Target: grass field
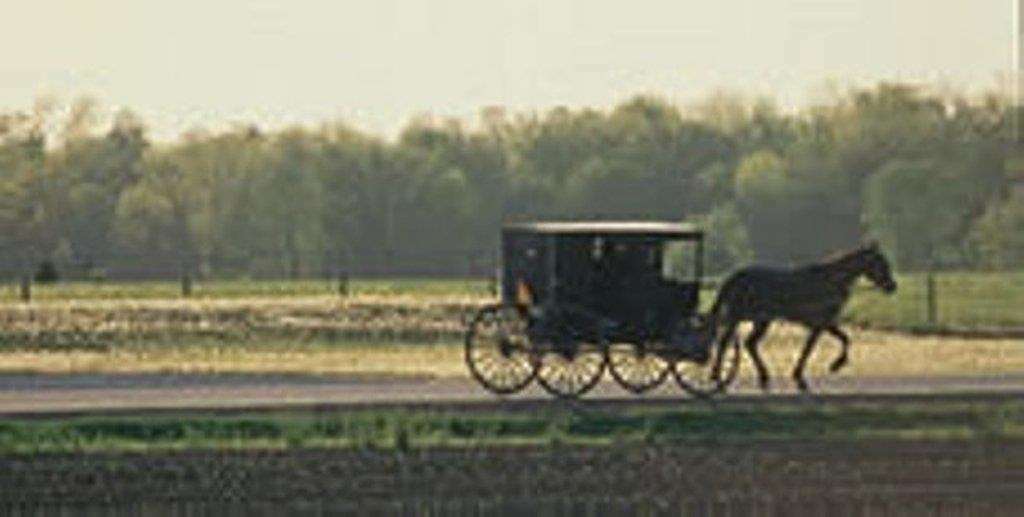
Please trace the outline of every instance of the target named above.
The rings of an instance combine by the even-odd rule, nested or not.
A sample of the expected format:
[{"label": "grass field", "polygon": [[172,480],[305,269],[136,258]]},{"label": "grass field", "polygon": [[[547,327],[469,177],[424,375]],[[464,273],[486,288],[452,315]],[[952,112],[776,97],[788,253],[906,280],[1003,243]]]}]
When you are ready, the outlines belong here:
[{"label": "grass field", "polygon": [[[758,500],[784,501],[806,513],[809,502],[842,501],[842,507],[871,508],[905,488],[913,499],[931,482],[934,496],[967,514],[991,512],[992,508],[1018,508],[1006,496],[1021,493],[1014,480],[1024,460],[1024,403],[898,403],[841,405],[805,401],[797,404],[759,403],[755,406],[689,404],[676,408],[596,412],[444,412],[364,410],[334,413],[291,412],[234,416],[139,416],[0,421],[0,507],[23,511],[27,502],[59,506],[64,513],[80,513],[84,501],[109,506],[112,492],[139,502],[155,496],[165,503],[179,497],[194,514],[196,501],[326,499],[398,502],[403,513],[424,513],[424,502],[439,495],[520,515],[538,507],[537,494],[574,498],[596,509],[616,493],[645,494],[626,514],[664,512],[664,500],[702,514],[730,496],[742,515],[745,508],[781,508]],[[176,283],[37,285],[35,302],[23,304],[9,285],[0,292],[0,374],[56,375],[97,373],[290,374],[354,377],[411,377],[468,378],[460,341],[467,316],[492,299],[485,281],[353,281],[345,298],[329,282],[222,282],[197,284],[192,298],[180,299]],[[928,329],[924,277],[903,276],[895,298],[859,289],[848,311],[853,342],[849,367],[838,375],[854,378],[1000,375],[1024,372],[1024,348],[1020,339],[967,338],[888,331]],[[940,275],[937,327],[949,329],[1014,329],[1024,326],[1024,275]],[[790,387],[789,373],[804,339],[804,330],[781,324],[772,329],[762,348],[778,389]],[[839,351],[836,341],[824,336],[806,374],[813,385]],[[963,495],[980,489],[1005,506],[962,507]],[[506,488],[480,479],[516,484],[523,498],[509,500]],[[754,370],[744,354],[741,376],[750,383]],[[684,472],[693,478],[690,488],[679,491]],[[131,507],[127,514],[146,513],[147,508]],[[443,504],[431,513],[453,513]],[[365,514],[363,506],[347,513]],[[567,508],[558,501],[547,508]]]},{"label": "grass field", "polygon": [[305,343],[272,342],[233,346],[216,343],[201,343],[173,346],[149,345],[129,345],[101,351],[87,350],[0,351],[0,373],[65,374],[116,374],[141,373],[220,374],[230,373],[327,375],[351,377],[392,377],[445,378],[464,377],[469,374],[462,360],[462,348],[457,344],[416,344],[410,345],[371,343]]},{"label": "grass field", "polygon": [[464,320],[488,300],[478,297],[391,295],[360,295],[342,299],[335,296],[260,298],[46,301],[29,304],[0,304],[0,342],[6,350],[104,350],[136,344],[177,346],[197,343],[244,347],[251,343],[276,342],[315,342],[430,343],[459,340],[465,331]]},{"label": "grass field", "polygon": [[0,454],[157,450],[162,449],[223,449],[312,447],[316,448],[351,447],[405,450],[418,447],[576,445],[609,446],[636,443],[746,443],[759,441],[1000,440],[1024,438],[1024,402],[996,404],[896,404],[832,407],[825,405],[764,405],[723,408],[698,405],[675,409],[637,409],[614,413],[553,411],[549,414],[404,412],[368,410],[325,415],[293,414],[226,417],[125,417],[83,418],[55,421],[0,421]]},{"label": "grass field", "polygon": [[943,273],[935,275],[936,322],[928,321],[927,277],[922,274],[898,276],[899,288],[896,294],[890,297],[876,290],[861,290],[853,297],[845,315],[852,322],[877,327],[895,329],[927,329],[931,327],[954,330],[997,329],[1024,329],[1024,273]]},{"label": "grass field", "polygon": [[[936,274],[936,321],[929,321],[926,275],[920,274],[898,275],[900,287],[895,296],[887,296],[866,286],[858,289],[845,313],[846,319],[857,324],[879,328],[911,330],[1024,330],[1024,272],[1006,273],[953,272]],[[379,297],[434,300],[451,298],[477,300],[481,303],[492,298],[490,281],[478,279],[356,279],[347,284],[350,298]],[[133,300],[172,300],[180,298],[180,285],[176,282],[93,283],[71,282],[33,286],[33,298],[40,303]],[[324,280],[278,281],[240,281],[204,281],[195,283],[191,300],[201,304],[211,300],[339,297],[337,283]],[[0,286],[0,304],[18,303],[18,287],[11,283]],[[702,298],[706,308],[714,298],[714,289],[704,290]]]},{"label": "grass field", "polygon": [[[173,373],[305,373],[335,375],[465,377],[460,343],[467,317],[491,299],[485,282],[463,280],[354,281],[351,296],[329,295],[329,284],[312,282],[219,282],[196,288],[199,296],[187,299],[173,297],[174,284],[62,284],[37,288],[38,300],[31,303],[0,302],[0,372],[27,372],[44,374],[154,372]],[[842,375],[857,376],[997,375],[1024,371],[1024,350],[1019,339],[985,339],[910,335],[870,329],[920,329],[920,299],[924,297],[924,277],[903,276],[899,294],[888,298],[872,290],[859,289],[847,314],[862,329],[853,331],[851,365]],[[1024,275],[948,274],[938,278],[940,320],[958,328],[1015,328],[1024,318]],[[785,377],[805,339],[801,329],[783,325],[774,327],[762,349],[775,375]],[[837,344],[826,335],[808,369],[810,376],[826,375],[827,365],[837,352]],[[743,365],[744,375],[752,374],[751,364]],[[710,303],[713,293],[707,292],[703,302]]]},{"label": "grass field", "polygon": [[[46,374],[117,373],[272,373],[372,377],[464,378],[468,376],[461,343],[453,341],[412,344],[322,341],[270,341],[239,344],[197,341],[178,345],[130,343],[98,349],[0,350],[0,372]],[[1024,348],[1017,340],[975,339],[900,335],[876,331],[853,331],[849,366],[838,375],[856,378],[881,377],[914,377],[976,375],[982,376],[1024,372]],[[791,326],[779,326],[771,331],[762,347],[763,355],[778,384],[789,386],[789,372],[794,365],[805,336],[804,330]],[[838,344],[825,336],[808,365],[807,373],[812,378],[829,375],[828,366],[838,353]],[[740,376],[753,380],[754,369],[745,353]]]},{"label": "grass field", "polygon": [[[33,300],[44,301],[101,300],[164,299],[181,298],[181,284],[177,281],[140,281],[136,282],[65,282],[32,285]],[[301,297],[331,295],[339,295],[339,285],[338,281],[318,280],[218,280],[214,281],[197,281],[193,282],[192,299],[252,298],[263,297]],[[477,279],[355,279],[347,283],[348,294],[356,296],[375,295],[393,296],[398,295],[446,296],[489,296],[491,281]],[[21,288],[15,283],[0,284],[0,302],[18,302]]]},{"label": "grass field", "polygon": [[[874,429],[895,439],[871,439],[845,431],[848,421],[825,414],[796,414],[734,411],[706,421],[700,413],[630,415],[626,417],[558,419],[551,423],[496,415],[467,418],[440,415],[393,419],[386,415],[367,415],[345,420],[326,418],[280,424],[265,420],[241,419],[221,423],[200,419],[138,427],[130,421],[78,421],[66,426],[42,426],[24,431],[50,437],[53,453],[0,454],[0,514],[12,515],[624,515],[1018,515],[1023,501],[1019,474],[1024,463],[1024,444],[1002,425],[1008,418],[975,411],[962,425],[954,422],[955,407],[942,412],[860,411],[856,415],[874,422],[856,429]],[[711,434],[737,419],[778,431],[797,423],[809,431],[794,439],[722,440]],[[933,439],[916,439],[901,430],[907,417],[924,420]],[[200,445],[190,450],[168,444],[190,432],[197,444],[214,443],[215,451]],[[139,450],[128,446],[138,436],[164,438],[161,446]],[[245,436],[263,436],[268,447],[247,447]],[[360,437],[383,428],[376,441]],[[76,440],[82,448],[55,446]]]}]

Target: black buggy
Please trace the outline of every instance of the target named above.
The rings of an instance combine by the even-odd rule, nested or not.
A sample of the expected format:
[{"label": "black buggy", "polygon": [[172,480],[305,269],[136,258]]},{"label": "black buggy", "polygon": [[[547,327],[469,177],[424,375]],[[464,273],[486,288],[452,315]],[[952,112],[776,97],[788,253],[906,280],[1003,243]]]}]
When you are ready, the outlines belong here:
[{"label": "black buggy", "polygon": [[735,379],[740,359],[738,340],[732,339],[722,347],[714,346],[717,328],[698,313],[702,272],[703,232],[684,224],[653,222],[537,222],[505,225],[502,232],[501,303],[481,309],[474,317],[465,336],[465,359],[474,378],[495,394],[518,393],[536,379],[545,390],[558,397],[578,397],[594,387],[607,369],[622,388],[640,395],[662,383],[670,373],[685,391],[701,397],[721,392]]}]

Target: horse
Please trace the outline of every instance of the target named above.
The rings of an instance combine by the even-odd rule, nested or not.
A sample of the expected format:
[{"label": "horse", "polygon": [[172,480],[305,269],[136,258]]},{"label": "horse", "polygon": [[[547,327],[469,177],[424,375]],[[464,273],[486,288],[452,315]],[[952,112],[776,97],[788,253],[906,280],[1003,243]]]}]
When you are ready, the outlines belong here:
[{"label": "horse", "polygon": [[[798,388],[804,393],[809,389],[803,375],[806,362],[821,334],[826,331],[841,342],[841,354],[830,364],[830,371],[835,374],[848,363],[849,336],[838,327],[837,319],[850,296],[852,286],[858,278],[864,276],[887,294],[892,295],[898,288],[889,263],[876,241],[818,263],[791,269],[761,267],[750,267],[739,270],[725,280],[709,313],[713,326],[725,329],[718,342],[719,358],[741,322],[748,321],[753,323],[753,329],[744,342],[744,346],[754,362],[762,390],[769,390],[769,375],[757,347],[774,320],[783,320],[801,324],[809,329],[809,334],[792,374]],[[719,378],[720,358],[712,368],[712,378]]]}]

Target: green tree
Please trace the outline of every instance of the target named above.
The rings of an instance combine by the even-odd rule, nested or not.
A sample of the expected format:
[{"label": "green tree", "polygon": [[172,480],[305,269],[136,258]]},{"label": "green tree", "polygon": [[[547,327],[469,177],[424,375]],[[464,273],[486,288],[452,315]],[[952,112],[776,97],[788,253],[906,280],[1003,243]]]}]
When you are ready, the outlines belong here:
[{"label": "green tree", "polygon": [[751,262],[754,257],[746,227],[734,205],[728,204],[718,206],[704,218],[703,225],[707,233],[706,260],[708,272],[713,275],[722,275],[734,270]]},{"label": "green tree", "polygon": [[1024,263],[1024,194],[1019,193],[1000,203],[993,203],[980,219],[976,221],[971,232],[969,242],[978,262],[981,266],[989,269],[1004,270],[1018,268]]},{"label": "green tree", "polygon": [[877,237],[893,252],[900,267],[917,269],[932,267],[962,266],[966,263],[965,242],[973,220],[982,212],[997,190],[1003,167],[989,156],[987,160],[972,160],[961,155],[944,159],[893,161],[867,181],[864,214],[870,232]]}]

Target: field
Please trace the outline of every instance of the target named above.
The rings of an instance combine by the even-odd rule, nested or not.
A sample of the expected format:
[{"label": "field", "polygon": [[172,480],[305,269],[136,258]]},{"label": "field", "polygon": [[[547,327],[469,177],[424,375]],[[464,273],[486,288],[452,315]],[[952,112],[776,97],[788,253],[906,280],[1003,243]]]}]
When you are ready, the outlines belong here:
[{"label": "field", "polygon": [[516,515],[528,512],[546,515],[669,515],[692,514],[765,515],[841,511],[847,514],[1012,515],[1022,501],[1024,450],[1020,402],[994,405],[870,406],[851,407],[763,405],[722,409],[636,410],[623,413],[393,413],[372,411],[333,415],[289,414],[211,418],[207,417],[88,419],[64,421],[4,422],[0,430],[0,511],[7,513],[226,513],[407,514]]},{"label": "field", "polygon": [[[181,297],[181,283],[177,281],[137,281],[133,282],[65,282],[33,285],[32,298],[41,301],[102,300],[159,299],[172,299]],[[313,296],[338,295],[339,282],[335,280],[216,280],[216,281],[194,281],[192,295],[196,299],[208,299]],[[360,296],[387,296],[410,295],[437,296],[487,296],[490,289],[490,281],[478,279],[354,279],[346,283],[348,294]],[[0,302],[14,302],[19,300],[19,286],[13,282],[0,285]]]},{"label": "field", "polygon": [[919,331],[988,331],[992,334],[1009,331],[1024,338],[1024,277],[1024,273],[1012,273],[941,273],[935,275],[935,321],[929,321],[928,309],[927,278],[924,274],[898,275],[899,288],[895,296],[889,297],[876,290],[863,289],[854,296],[847,310],[847,319],[858,324],[880,328]]},{"label": "field", "polygon": [[[845,315],[846,320],[859,325],[893,330],[924,331],[981,332],[991,334],[1024,332],[1024,312],[1018,309],[1024,305],[1024,273],[943,272],[935,274],[934,314],[930,315],[926,274],[902,274],[897,277],[900,287],[894,296],[887,296],[865,284],[859,287]],[[491,299],[492,281],[478,279],[356,279],[347,283],[347,295],[356,298],[373,297],[427,299],[448,298],[482,300]],[[177,281],[121,283],[69,282],[33,286],[33,299],[42,302],[64,302],[173,299],[181,298],[181,286]],[[318,280],[284,281],[203,281],[194,283],[192,298],[200,303],[210,300],[280,298],[339,297],[338,281]],[[15,303],[20,298],[17,284],[0,284],[0,303]],[[706,307],[714,299],[714,289],[708,287],[701,295]]]},{"label": "field", "polygon": [[625,446],[614,453],[589,447],[477,449],[435,449],[407,454],[371,450],[299,449],[264,451],[182,452],[75,454],[0,458],[0,511],[8,515],[418,515],[651,515],[1018,515],[1022,498],[1020,470],[1024,465],[1024,447],[1018,442],[993,441],[986,444],[891,442],[863,444],[753,442],[736,446],[717,444],[682,447],[650,445]]},{"label": "field", "polygon": [[566,445],[589,446],[766,442],[774,441],[863,442],[882,440],[890,442],[1024,440],[1024,402],[980,402],[966,401],[922,405],[917,402],[812,403],[772,402],[715,406],[692,404],[671,409],[624,406],[615,410],[568,411],[554,404],[528,412],[495,410],[467,411],[356,410],[340,413],[314,413],[301,410],[246,414],[242,411],[229,416],[190,415],[125,417],[80,417],[68,419],[8,420],[0,423],[0,454],[225,449],[283,449],[303,447],[407,451],[438,447],[480,448]]},{"label": "field", "polygon": [[[492,298],[469,288],[475,284],[465,282],[379,283],[365,285],[349,296],[243,296],[239,289],[234,297],[160,298],[122,299],[112,295],[74,300],[60,299],[56,290],[30,304],[0,303],[0,371],[48,374],[154,372],[165,373],[290,373],[360,376],[466,377],[460,346],[466,318]],[[905,376],[996,375],[1024,371],[1024,349],[1015,337],[976,338],[937,334],[921,336],[870,328],[889,328],[884,322],[873,321],[870,325],[852,325],[851,365],[842,376]],[[762,349],[775,374],[784,375],[795,360],[804,339],[803,329],[780,324],[772,329]],[[827,362],[836,355],[837,343],[825,336],[808,371],[812,376],[825,374]],[[853,318],[870,311],[888,317],[873,292],[859,292],[854,299]],[[913,297],[909,282],[903,282],[907,298]],[[898,307],[901,300],[882,299]],[[742,371],[749,375],[753,370],[746,364]]]},{"label": "field", "polygon": [[[798,511],[867,513],[1012,514],[1024,490],[1024,403],[1006,397],[969,401],[899,401],[838,403],[826,394],[823,398],[768,397],[754,403],[656,405],[641,403],[615,410],[548,404],[535,411],[512,411],[499,401],[462,411],[444,409],[238,410],[169,414],[134,412],[119,416],[15,416],[0,421],[0,513],[273,513],[281,511],[341,514],[587,514],[786,514]],[[199,282],[190,298],[180,298],[177,283],[36,285],[32,303],[18,303],[13,287],[0,292],[0,371],[6,403],[30,398],[23,388],[42,378],[61,388],[46,388],[90,399],[104,396],[98,388],[70,389],[60,383],[78,376],[106,380],[184,375],[206,379],[235,376],[270,385],[290,376],[344,386],[397,379],[431,379],[470,386],[461,345],[467,316],[493,300],[487,282],[477,281],[352,281],[345,297],[329,282]],[[859,288],[846,317],[852,338],[850,365],[838,377],[855,381],[917,379],[1014,378],[1024,372],[1024,348],[1017,333],[1024,324],[1021,275],[940,275],[936,325],[929,324],[924,277],[902,277],[900,294],[891,298]],[[788,373],[804,340],[804,330],[782,323],[772,329],[762,349],[780,391],[791,389]],[[807,370],[811,382],[825,376],[839,345],[825,336]],[[753,369],[744,355],[740,382],[751,387]],[[191,397],[215,392],[198,383]],[[158,393],[176,394],[174,384]]]},{"label": "field", "polygon": [[[138,373],[223,374],[292,374],[351,377],[375,377],[466,378],[467,374],[461,343],[449,341],[430,343],[388,343],[309,341],[268,341],[241,345],[199,341],[180,345],[126,344],[99,349],[13,350],[0,352],[0,372],[44,374],[115,374]],[[873,331],[852,332],[854,343],[851,349],[849,367],[838,375],[851,378],[992,375],[1024,372],[1024,349],[1017,340],[947,338],[905,336]],[[798,355],[803,339],[802,330],[791,327],[780,327],[765,340],[763,354],[777,382],[789,386],[788,374]],[[828,375],[827,366],[839,351],[837,345],[825,339],[809,363],[808,376],[815,377]],[[740,373],[743,379],[752,380],[754,369],[745,355]]]}]

